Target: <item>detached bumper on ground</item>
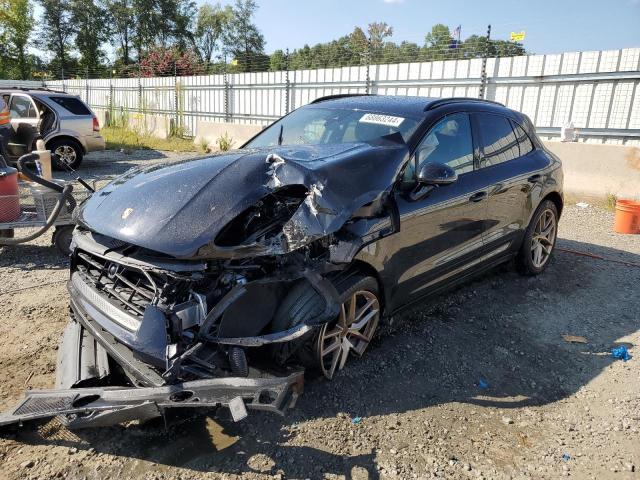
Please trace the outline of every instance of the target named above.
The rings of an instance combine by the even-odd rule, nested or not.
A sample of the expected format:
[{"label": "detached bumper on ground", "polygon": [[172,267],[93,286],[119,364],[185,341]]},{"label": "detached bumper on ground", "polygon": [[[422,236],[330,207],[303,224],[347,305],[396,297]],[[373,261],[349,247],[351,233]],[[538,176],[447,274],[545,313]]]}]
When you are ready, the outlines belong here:
[{"label": "detached bumper on ground", "polygon": [[[107,426],[133,420],[146,420],[161,416],[166,409],[185,407],[209,408],[226,407],[230,409],[233,419],[239,421],[246,417],[247,409],[260,410],[281,414],[294,405],[303,390],[304,380],[303,371],[288,372],[281,376],[261,372],[254,378],[229,377],[205,379],[166,385],[146,387],[91,387],[67,388],[73,385],[80,385],[101,379],[109,374],[108,355],[128,370],[146,378],[150,370],[145,364],[136,360],[131,351],[119,344],[88,317],[74,314],[65,332],[58,356],[57,389],[28,391],[22,401],[15,407],[0,415],[0,426],[63,415],[68,427],[77,428]],[[75,308],[77,314],[83,311]]]}]

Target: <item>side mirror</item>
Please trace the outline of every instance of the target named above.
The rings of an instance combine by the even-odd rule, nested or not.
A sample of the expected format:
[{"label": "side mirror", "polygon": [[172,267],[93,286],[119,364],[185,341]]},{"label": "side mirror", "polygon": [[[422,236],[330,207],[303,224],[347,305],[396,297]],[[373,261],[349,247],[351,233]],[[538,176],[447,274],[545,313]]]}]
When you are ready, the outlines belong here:
[{"label": "side mirror", "polygon": [[432,186],[435,185],[441,186],[448,185],[457,181],[458,176],[454,169],[445,164],[437,163],[425,163],[418,169],[417,180],[420,185],[428,185]]}]

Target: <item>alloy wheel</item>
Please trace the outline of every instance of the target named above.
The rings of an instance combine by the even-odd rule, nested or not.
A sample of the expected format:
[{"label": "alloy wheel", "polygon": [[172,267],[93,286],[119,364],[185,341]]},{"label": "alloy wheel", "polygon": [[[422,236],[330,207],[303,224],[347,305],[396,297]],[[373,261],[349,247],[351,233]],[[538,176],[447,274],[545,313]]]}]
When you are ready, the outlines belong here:
[{"label": "alloy wheel", "polygon": [[55,149],[54,153],[57,158],[59,163],[64,164],[68,166],[73,165],[76,159],[76,152],[74,148],[68,145],[61,145]]},{"label": "alloy wheel", "polygon": [[535,226],[531,243],[531,259],[534,267],[540,269],[546,264],[552,252],[556,237],[556,218],[554,212],[550,209],[545,209],[541,214]]},{"label": "alloy wheel", "polygon": [[318,363],[323,374],[328,379],[332,379],[336,371],[343,368],[351,352],[361,357],[374,336],[380,318],[380,306],[377,296],[370,291],[362,290],[354,293],[342,303],[337,323],[324,325],[319,334],[316,346],[316,352]]}]

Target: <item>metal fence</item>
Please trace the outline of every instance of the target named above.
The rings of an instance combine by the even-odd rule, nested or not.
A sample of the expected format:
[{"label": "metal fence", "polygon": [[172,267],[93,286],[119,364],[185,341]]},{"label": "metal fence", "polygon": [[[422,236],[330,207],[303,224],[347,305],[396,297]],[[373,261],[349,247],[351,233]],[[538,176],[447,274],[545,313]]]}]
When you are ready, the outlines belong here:
[{"label": "metal fence", "polygon": [[196,136],[199,121],[243,123],[266,125],[288,112],[321,96],[344,93],[368,93],[441,97],[455,96],[482,97],[503,103],[528,115],[532,120],[543,138],[557,137],[562,127],[572,122],[579,132],[580,140],[589,142],[640,145],[640,47],[619,50],[575,52],[486,59],[485,66],[482,58],[299,70],[209,75],[51,81],[46,86],[79,95],[98,111],[108,112],[112,116],[142,115],[166,119],[183,134]]}]

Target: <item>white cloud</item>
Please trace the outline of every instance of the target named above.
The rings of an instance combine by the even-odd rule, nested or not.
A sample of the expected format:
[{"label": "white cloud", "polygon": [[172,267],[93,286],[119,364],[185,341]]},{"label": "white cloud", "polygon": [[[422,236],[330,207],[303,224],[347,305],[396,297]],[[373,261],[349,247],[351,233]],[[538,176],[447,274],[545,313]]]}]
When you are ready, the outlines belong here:
[{"label": "white cloud", "polygon": [[397,4],[404,3],[404,0],[383,0],[384,3],[391,4]]}]

